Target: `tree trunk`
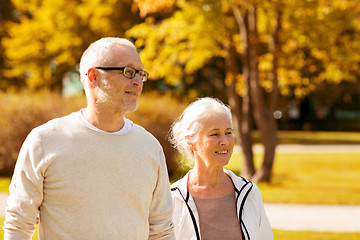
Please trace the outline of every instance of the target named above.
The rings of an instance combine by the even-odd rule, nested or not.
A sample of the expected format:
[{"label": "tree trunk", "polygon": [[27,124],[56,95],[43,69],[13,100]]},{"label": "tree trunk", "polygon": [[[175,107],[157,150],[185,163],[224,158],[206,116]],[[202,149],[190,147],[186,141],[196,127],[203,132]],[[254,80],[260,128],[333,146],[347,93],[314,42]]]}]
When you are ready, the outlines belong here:
[{"label": "tree trunk", "polygon": [[250,118],[249,106],[249,101],[245,101],[246,105],[244,107],[244,99],[242,102],[242,107],[240,104],[240,100],[236,88],[236,84],[237,80],[236,76],[240,74],[239,73],[237,67],[238,65],[236,59],[236,51],[234,45],[230,44],[227,48],[227,56],[226,60],[227,72],[227,78],[231,78],[231,82],[228,93],[228,99],[232,112],[235,135],[236,142],[241,144],[243,154],[244,158],[244,167],[241,174],[245,177],[251,177],[255,171],[253,161],[252,145],[251,134],[251,130],[249,118]]},{"label": "tree trunk", "polygon": [[[249,166],[245,165],[244,169],[252,171],[242,173],[244,176],[248,177],[255,182],[265,181],[270,182],[277,142],[277,124],[273,114],[276,109],[278,96],[279,92],[277,80],[277,54],[279,51],[278,34],[280,27],[280,13],[277,17],[277,24],[269,42],[269,50],[273,55],[273,70],[270,77],[272,81],[272,90],[269,96],[269,105],[267,110],[265,106],[264,91],[260,85],[258,65],[258,61],[259,53],[258,54],[259,42],[257,26],[256,6],[252,6],[248,5],[245,14],[241,13],[236,3],[234,7],[234,15],[239,27],[242,43],[243,51],[242,55],[243,59],[243,75],[247,82],[248,94],[243,98],[242,109],[242,113],[246,112],[250,112],[250,107],[252,107],[252,111],[257,127],[260,132],[261,140],[265,151],[262,166],[258,171],[254,171],[253,157]],[[242,116],[242,121],[250,123],[251,114]],[[251,140],[247,142],[252,146],[251,136],[247,136]],[[244,116],[249,117],[244,121]],[[247,123],[247,127],[252,126]]]},{"label": "tree trunk", "polygon": [[[251,106],[249,86],[248,84],[249,80],[249,47],[247,33],[247,24],[245,20],[238,7],[235,5],[233,9],[234,16],[238,24],[242,42],[243,53],[242,54],[242,74],[244,83],[245,93],[242,97],[241,110],[240,135],[241,139],[241,145],[244,158],[243,167],[241,173],[242,176],[249,179],[254,175],[255,171],[253,155],[252,147],[253,143],[252,138],[252,131],[251,110]],[[234,51],[235,54],[235,48]]]},{"label": "tree trunk", "polygon": [[264,146],[264,159],[261,167],[251,179],[255,182],[265,181],[270,182],[277,142],[277,124],[273,114],[276,109],[277,102],[279,91],[277,77],[277,57],[279,49],[278,33],[280,28],[280,13],[278,13],[275,29],[269,40],[269,50],[273,55],[273,70],[270,77],[272,81],[272,90],[269,95],[269,102],[268,111],[265,111],[263,93],[259,83],[257,59],[258,53],[258,41],[256,21],[256,7],[249,8],[249,30],[251,37],[250,59],[251,64],[250,85],[251,90],[254,96],[253,100],[254,116],[261,135],[261,139]]},{"label": "tree trunk", "polygon": [[259,82],[258,59],[258,48],[259,42],[257,29],[257,25],[256,6],[248,6],[248,23],[249,51],[249,81],[254,118],[257,126],[260,132],[261,140],[264,147],[264,157],[262,167],[252,176],[251,180],[255,182],[265,181],[269,182],[270,181],[276,145],[276,141],[274,141],[274,132],[276,132],[276,129],[274,129],[274,119],[270,116],[273,114],[265,110],[263,90]]},{"label": "tree trunk", "polygon": [[264,161],[262,165],[260,170],[254,175],[254,180],[259,181],[263,180],[270,181],[271,174],[273,165],[276,147],[278,141],[277,136],[277,123],[273,115],[276,110],[279,95],[278,80],[277,70],[278,66],[278,55],[280,52],[279,39],[278,35],[281,28],[281,12],[277,11],[276,21],[276,25],[272,34],[269,40],[269,52],[273,54],[273,59],[272,74],[269,76],[272,81],[272,89],[269,95],[269,105],[268,124],[268,128],[264,140],[265,151],[264,156]]}]

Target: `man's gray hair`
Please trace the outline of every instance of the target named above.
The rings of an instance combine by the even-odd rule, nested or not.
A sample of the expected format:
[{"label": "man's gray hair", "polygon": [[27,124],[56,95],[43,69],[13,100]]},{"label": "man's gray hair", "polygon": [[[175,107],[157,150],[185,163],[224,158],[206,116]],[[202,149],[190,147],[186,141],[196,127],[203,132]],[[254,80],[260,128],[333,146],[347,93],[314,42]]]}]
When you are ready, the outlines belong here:
[{"label": "man's gray hair", "polygon": [[89,68],[95,67],[108,62],[111,62],[112,56],[112,49],[113,45],[120,46],[118,45],[128,46],[132,48],[136,51],[138,50],[135,45],[127,39],[123,38],[113,37],[106,37],[98,40],[92,43],[84,52],[81,58],[79,70],[81,80],[85,76]]}]

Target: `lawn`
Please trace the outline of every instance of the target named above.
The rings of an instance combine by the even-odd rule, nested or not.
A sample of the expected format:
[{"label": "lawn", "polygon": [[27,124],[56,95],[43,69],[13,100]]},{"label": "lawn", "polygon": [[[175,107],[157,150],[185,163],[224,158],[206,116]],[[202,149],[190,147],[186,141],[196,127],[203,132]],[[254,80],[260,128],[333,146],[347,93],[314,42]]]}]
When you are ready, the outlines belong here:
[{"label": "lawn", "polygon": [[[277,153],[274,162],[272,179],[270,184],[264,183],[258,184],[263,196],[264,202],[279,203],[329,204],[353,204],[360,205],[360,150],[359,152],[317,153],[311,152]],[[360,144],[360,132],[318,132],[314,131],[310,132],[298,131],[278,131],[279,143],[284,144]],[[234,154],[226,168],[240,174],[242,159],[242,154]],[[257,153],[255,156],[255,165],[259,167],[262,160],[262,154]],[[258,132],[254,132],[254,137],[258,140]]]},{"label": "lawn", "polygon": [[0,192],[7,192],[10,190],[8,189],[11,179],[7,177],[0,177]]},{"label": "lawn", "polygon": [[360,238],[360,233],[344,233],[328,232],[324,232],[302,231],[291,231],[273,230],[274,238],[276,240],[359,240]]},{"label": "lawn", "polygon": [[[270,184],[266,183],[257,184],[262,192],[264,202],[279,203],[327,204],[353,204],[360,205],[360,153],[309,153],[304,152],[300,153],[278,153],[275,158],[273,174]],[[234,155],[226,167],[227,168],[239,174],[241,167],[242,157],[239,153]],[[256,161],[256,165],[259,166],[261,162],[262,154],[255,154]]]}]

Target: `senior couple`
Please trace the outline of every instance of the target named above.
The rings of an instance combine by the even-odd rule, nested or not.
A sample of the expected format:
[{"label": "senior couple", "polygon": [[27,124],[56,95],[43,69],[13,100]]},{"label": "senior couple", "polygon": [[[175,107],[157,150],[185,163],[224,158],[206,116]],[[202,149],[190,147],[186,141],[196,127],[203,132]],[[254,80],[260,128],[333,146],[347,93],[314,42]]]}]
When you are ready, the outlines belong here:
[{"label": "senior couple", "polygon": [[125,39],[107,37],[92,43],[83,54],[80,63],[80,77],[85,91],[87,102],[86,107],[65,117],[54,119],[32,130],[24,142],[19,154],[11,183],[4,225],[4,240],[31,240],[35,227],[39,223],[39,239],[53,240],[84,239],[119,239],[123,240],[168,239],[193,240],[217,239],[232,240],[273,240],[271,228],[265,213],[260,192],[256,185],[223,168],[228,163],[233,151],[234,143],[231,112],[229,108],[217,99],[211,98],[202,98],[190,104],[172,126],[170,133],[170,141],[186,158],[193,161],[193,167],[185,176],[170,187],[164,154],[159,142],[143,128],[123,116],[127,113],[136,109],[139,96],[148,77],[136,48],[131,42]]}]

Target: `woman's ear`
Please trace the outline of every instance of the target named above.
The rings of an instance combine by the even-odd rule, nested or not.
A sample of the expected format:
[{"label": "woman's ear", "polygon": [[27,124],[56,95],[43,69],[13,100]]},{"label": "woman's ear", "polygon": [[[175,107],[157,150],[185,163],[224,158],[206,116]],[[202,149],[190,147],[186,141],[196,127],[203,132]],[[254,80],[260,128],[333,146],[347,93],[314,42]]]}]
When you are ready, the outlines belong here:
[{"label": "woman's ear", "polygon": [[191,150],[196,151],[196,147],[194,143],[193,142],[189,142],[189,140],[187,143],[189,146]]},{"label": "woman's ear", "polygon": [[189,146],[191,150],[196,151],[196,148],[194,143],[190,141],[190,136],[188,135],[186,136],[185,137],[185,138],[187,142],[187,143]]},{"label": "woman's ear", "polygon": [[89,82],[92,87],[96,87],[98,86],[97,77],[96,79],[95,69],[93,68],[89,68],[87,74],[89,81]]}]

